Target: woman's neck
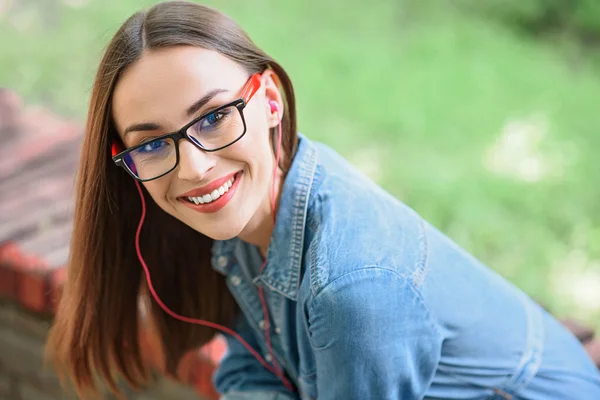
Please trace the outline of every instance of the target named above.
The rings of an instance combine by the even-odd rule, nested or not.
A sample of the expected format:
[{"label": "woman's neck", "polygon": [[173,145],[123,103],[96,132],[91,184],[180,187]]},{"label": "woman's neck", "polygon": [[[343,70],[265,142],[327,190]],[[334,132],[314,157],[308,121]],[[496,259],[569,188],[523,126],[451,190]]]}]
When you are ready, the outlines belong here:
[{"label": "woman's neck", "polygon": [[[262,256],[266,257],[267,252],[274,228],[273,219],[273,215],[271,203],[271,187],[269,184],[269,189],[267,194],[257,210],[244,229],[237,237],[242,240],[258,247]],[[282,170],[278,169],[276,177],[275,192],[275,216],[279,207],[280,199],[284,180],[284,176]]]}]

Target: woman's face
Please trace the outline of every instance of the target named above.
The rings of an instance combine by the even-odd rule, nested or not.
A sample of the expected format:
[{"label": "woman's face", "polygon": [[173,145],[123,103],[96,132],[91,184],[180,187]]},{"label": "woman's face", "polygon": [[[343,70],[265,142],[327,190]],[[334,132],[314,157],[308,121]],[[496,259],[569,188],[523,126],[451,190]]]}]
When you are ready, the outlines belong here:
[{"label": "woman's face", "polygon": [[[281,111],[283,106],[280,93],[269,71],[262,74],[260,88],[244,109],[247,132],[241,139],[227,148],[214,152],[204,152],[187,140],[179,141],[179,163],[175,170],[160,178],[143,183],[156,203],[165,211],[194,229],[214,239],[225,240],[257,228],[269,214],[269,196],[274,164],[274,158],[270,142],[270,128],[278,125],[280,117],[270,111],[268,100],[276,100]],[[125,147],[129,148],[146,140],[179,130],[193,119],[240,97],[240,93],[250,76],[240,65],[217,52],[190,46],[178,46],[147,52],[124,72],[115,88],[112,106],[113,119]],[[191,115],[186,114],[189,108],[209,93],[216,94]],[[128,127],[141,124],[159,128],[149,130],[136,130],[123,134]],[[210,197],[210,193],[220,193],[216,201]]]}]

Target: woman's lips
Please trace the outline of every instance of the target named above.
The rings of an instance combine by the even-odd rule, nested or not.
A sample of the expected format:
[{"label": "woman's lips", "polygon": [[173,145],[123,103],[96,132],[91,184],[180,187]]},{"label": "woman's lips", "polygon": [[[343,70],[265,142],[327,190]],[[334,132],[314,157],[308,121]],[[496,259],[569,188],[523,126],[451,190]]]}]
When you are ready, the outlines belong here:
[{"label": "woman's lips", "polygon": [[[202,213],[213,213],[218,211],[225,207],[233,197],[242,179],[242,171],[238,172],[219,179],[202,188],[195,190],[186,193],[185,197],[181,196],[177,199],[187,207]],[[199,193],[209,194],[206,192],[210,189],[213,191],[224,185],[233,175],[234,178],[233,183],[226,192],[225,192],[216,199],[206,203],[200,204],[196,204],[190,201],[187,197],[200,197],[198,196],[189,196],[190,193]]]},{"label": "woman's lips", "polygon": [[230,173],[211,182],[200,188],[194,189],[187,192],[179,196],[179,198],[196,197],[201,197],[207,194],[211,194],[215,190],[219,188],[228,181],[235,175],[241,173],[241,171],[236,171],[238,172]]}]

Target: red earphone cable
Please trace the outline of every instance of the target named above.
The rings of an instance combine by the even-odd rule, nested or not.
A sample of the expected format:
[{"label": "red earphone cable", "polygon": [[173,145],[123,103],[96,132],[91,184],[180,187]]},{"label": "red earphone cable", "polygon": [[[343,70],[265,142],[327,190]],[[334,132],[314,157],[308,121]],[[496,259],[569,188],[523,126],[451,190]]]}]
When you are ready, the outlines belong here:
[{"label": "red earphone cable", "polygon": [[[285,377],[279,365],[276,361],[272,350],[269,331],[270,327],[270,321],[268,311],[264,297],[262,287],[258,286],[259,295],[265,317],[265,337],[268,351],[274,366],[269,365],[261,356],[258,352],[251,347],[239,334],[225,326],[208,321],[182,316],[169,309],[161,300],[153,287],[149,270],[140,251],[139,239],[146,212],[146,207],[143,193],[138,181],[135,181],[141,200],[142,211],[136,234],[135,241],[136,251],[140,262],[145,272],[148,287],[154,299],[165,312],[172,317],[187,323],[197,324],[217,329],[229,334],[238,340],[266,369],[279,377],[288,390],[295,391],[293,386]],[[282,131],[281,122],[278,131],[278,145],[274,169],[271,196],[271,203],[273,223],[275,225],[275,181],[278,164],[281,145]],[[266,258],[261,267],[261,273],[265,266],[267,261]]]},{"label": "red earphone cable", "polygon": [[[258,287],[259,296],[263,310],[265,323],[265,338],[269,354],[279,377],[283,382],[285,378],[281,369],[274,356],[272,349],[270,338],[270,319],[262,286]],[[275,227],[275,190],[276,174],[279,162],[280,151],[281,147],[282,131],[281,123],[279,123],[278,128],[278,147],[277,147],[275,164],[273,172],[272,188],[271,193],[271,206],[273,225]],[[262,272],[267,262],[266,256],[260,270]],[[278,116],[277,108],[275,108]]]}]

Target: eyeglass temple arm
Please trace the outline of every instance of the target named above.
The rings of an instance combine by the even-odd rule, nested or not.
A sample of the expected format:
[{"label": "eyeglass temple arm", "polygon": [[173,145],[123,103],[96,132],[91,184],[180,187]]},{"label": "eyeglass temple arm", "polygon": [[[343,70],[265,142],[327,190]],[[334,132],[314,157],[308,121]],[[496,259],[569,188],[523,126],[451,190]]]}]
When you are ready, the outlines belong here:
[{"label": "eyeglass temple arm", "polygon": [[244,101],[246,105],[259,88],[261,84],[261,73],[257,73],[252,76],[248,82],[244,87],[241,94],[241,97]]},{"label": "eyeglass temple arm", "polygon": [[117,140],[113,139],[110,144],[111,152],[111,157],[115,157],[117,154],[121,153],[124,149],[120,142]]}]

